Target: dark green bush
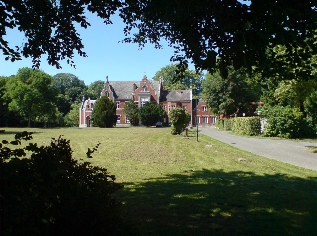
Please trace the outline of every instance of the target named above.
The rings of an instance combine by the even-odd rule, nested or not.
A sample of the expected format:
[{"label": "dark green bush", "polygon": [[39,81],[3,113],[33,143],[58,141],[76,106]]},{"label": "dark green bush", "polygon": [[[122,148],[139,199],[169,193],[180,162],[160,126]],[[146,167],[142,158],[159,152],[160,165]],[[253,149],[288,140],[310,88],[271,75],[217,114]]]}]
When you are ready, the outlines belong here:
[{"label": "dark green bush", "polygon": [[232,119],[232,131],[235,133],[242,135],[248,135],[250,136],[259,135],[261,131],[260,117],[237,117]]},{"label": "dark green bush", "polygon": [[93,113],[93,118],[94,126],[97,126],[103,128],[109,128],[113,127],[116,123],[117,119],[116,112],[116,106],[112,100],[105,96],[104,96],[96,100]]},{"label": "dark green bush", "polygon": [[159,104],[150,102],[146,102],[140,109],[139,111],[139,115],[143,126],[151,126],[155,125],[155,123],[162,120],[165,114],[164,110],[162,108]]},{"label": "dark green bush", "polygon": [[[15,140],[10,143],[4,140],[0,144],[0,214],[1,218],[0,225],[1,235],[106,235],[113,234],[118,228],[120,221],[120,203],[113,198],[113,193],[117,191],[121,186],[116,183],[114,175],[109,175],[106,169],[93,166],[89,162],[78,161],[73,158],[69,141],[62,138],[52,139],[51,144],[47,146],[38,146],[30,143],[24,148],[10,149],[11,145],[19,145],[23,139],[31,139],[28,133],[16,136]],[[88,150],[87,156],[91,157],[91,153],[97,149]]]}]

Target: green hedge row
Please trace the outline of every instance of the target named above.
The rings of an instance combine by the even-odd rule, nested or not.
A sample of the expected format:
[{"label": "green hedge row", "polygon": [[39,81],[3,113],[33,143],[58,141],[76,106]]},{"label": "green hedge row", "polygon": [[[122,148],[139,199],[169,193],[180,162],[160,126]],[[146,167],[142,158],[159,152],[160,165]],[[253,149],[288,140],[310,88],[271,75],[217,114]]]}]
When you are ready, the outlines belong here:
[{"label": "green hedge row", "polygon": [[242,135],[247,135],[251,136],[258,135],[261,133],[261,127],[260,118],[258,117],[235,117],[237,118],[227,119],[218,119],[216,125],[217,128],[224,130],[232,130],[234,133]]},{"label": "green hedge row", "polygon": [[261,132],[261,127],[260,118],[258,117],[237,117],[233,119],[232,120],[232,131],[237,134],[244,135],[252,136],[259,135]]},{"label": "green hedge row", "polygon": [[222,130],[231,130],[232,124],[232,119],[217,119],[216,123],[216,127]]}]

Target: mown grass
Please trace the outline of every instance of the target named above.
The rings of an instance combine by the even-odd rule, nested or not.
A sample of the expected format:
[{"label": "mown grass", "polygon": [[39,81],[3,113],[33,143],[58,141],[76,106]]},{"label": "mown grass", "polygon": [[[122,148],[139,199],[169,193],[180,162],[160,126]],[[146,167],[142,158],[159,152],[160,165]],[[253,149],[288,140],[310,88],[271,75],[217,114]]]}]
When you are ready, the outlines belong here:
[{"label": "mown grass", "polygon": [[[76,157],[84,157],[88,147],[94,147],[99,141],[101,145],[90,161],[96,165],[104,166],[117,177],[117,181],[124,184],[125,188],[116,195],[124,203],[123,216],[127,226],[123,231],[130,235],[208,235],[212,234],[225,235],[314,235],[317,230],[317,172],[307,170],[254,155],[234,148],[205,136],[201,135],[197,143],[195,134],[191,133],[189,139],[170,135],[168,128],[124,128],[102,129],[96,128],[82,129],[70,128],[68,129],[32,129],[27,131],[35,132],[33,141],[42,144],[48,144],[51,136],[56,138],[61,135],[70,140]],[[21,129],[6,129],[6,133],[0,135],[0,139],[8,138]]]}]

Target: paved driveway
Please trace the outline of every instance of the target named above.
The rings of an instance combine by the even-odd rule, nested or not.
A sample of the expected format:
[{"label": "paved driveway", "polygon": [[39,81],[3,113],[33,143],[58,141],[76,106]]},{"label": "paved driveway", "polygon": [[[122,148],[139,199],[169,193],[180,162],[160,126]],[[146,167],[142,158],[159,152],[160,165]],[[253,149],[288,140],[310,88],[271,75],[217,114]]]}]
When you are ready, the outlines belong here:
[{"label": "paved driveway", "polygon": [[308,151],[308,147],[317,146],[317,142],[296,141],[279,139],[260,138],[240,136],[232,134],[231,132],[225,131],[221,131],[213,127],[207,127],[203,128],[199,128],[200,132],[201,133],[209,136],[220,141],[236,147],[243,150],[269,158],[273,159],[305,168],[310,169],[317,171],[317,153],[312,153]]}]

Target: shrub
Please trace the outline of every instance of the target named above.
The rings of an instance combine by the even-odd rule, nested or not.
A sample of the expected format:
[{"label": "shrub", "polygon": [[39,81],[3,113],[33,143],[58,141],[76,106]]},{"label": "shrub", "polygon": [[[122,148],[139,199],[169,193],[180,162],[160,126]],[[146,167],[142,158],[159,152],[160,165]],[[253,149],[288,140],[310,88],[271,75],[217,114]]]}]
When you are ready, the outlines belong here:
[{"label": "shrub", "polygon": [[151,126],[156,124],[155,123],[162,120],[164,116],[164,111],[160,105],[156,103],[146,102],[139,112],[141,121],[143,125],[147,126]]},{"label": "shrub", "polygon": [[264,130],[264,136],[275,136],[285,138],[296,138],[305,136],[306,131],[304,130],[308,129],[307,124],[304,119],[303,113],[299,111],[299,109],[288,106],[282,107],[284,106],[264,106],[261,111],[263,116],[267,119],[267,124]]},{"label": "shrub", "polygon": [[216,122],[216,127],[219,129],[223,130],[224,128],[224,120],[222,119],[217,119]]},{"label": "shrub", "polygon": [[247,135],[251,136],[258,135],[261,133],[261,127],[260,118],[258,117],[238,117],[231,119],[232,129],[233,132],[242,135]]},{"label": "shrub", "polygon": [[190,121],[190,114],[186,112],[181,108],[177,108],[170,111],[169,116],[169,117],[171,124],[171,134],[175,135],[177,134],[181,134],[184,130]]},{"label": "shrub", "polygon": [[137,104],[132,100],[126,103],[125,104],[123,111],[126,115],[130,121],[130,124],[133,126],[138,126],[139,124],[139,109]]},{"label": "shrub", "polygon": [[224,119],[224,125],[223,129],[226,130],[232,130],[233,119]]},{"label": "shrub", "polygon": [[224,130],[231,130],[232,126],[232,119],[217,119],[216,123],[216,127],[219,129]]},{"label": "shrub", "polygon": [[116,107],[114,103],[107,97],[106,98],[105,96],[98,99],[97,100],[94,107],[93,113],[93,117],[94,125],[102,128],[106,127],[109,128],[113,127],[116,123],[117,118],[116,115]]},{"label": "shrub", "polygon": [[[69,141],[62,138],[52,139],[51,144],[47,146],[39,146],[31,143],[22,148],[11,149],[10,145],[20,145],[22,140],[32,139],[29,133],[17,134],[15,140],[9,143],[4,140],[0,144],[0,217],[1,215],[0,227],[2,235],[106,235],[113,234],[117,229],[120,222],[120,204],[113,197],[113,193],[117,191],[121,186],[116,183],[114,175],[109,175],[106,169],[93,166],[89,162],[78,161],[72,157],[72,151]],[[87,157],[91,157],[96,148],[88,149]],[[28,158],[22,158],[28,154]]]}]

